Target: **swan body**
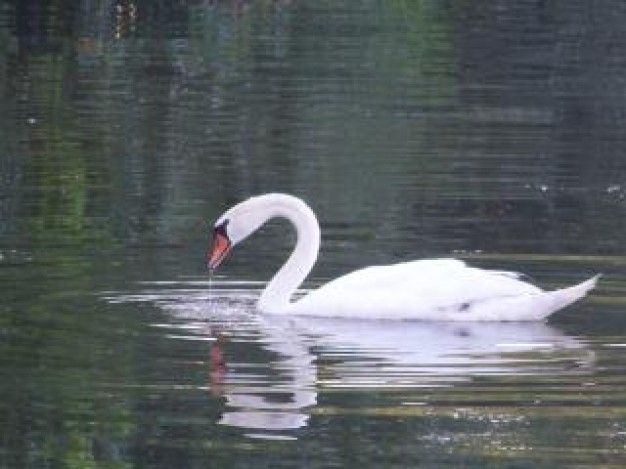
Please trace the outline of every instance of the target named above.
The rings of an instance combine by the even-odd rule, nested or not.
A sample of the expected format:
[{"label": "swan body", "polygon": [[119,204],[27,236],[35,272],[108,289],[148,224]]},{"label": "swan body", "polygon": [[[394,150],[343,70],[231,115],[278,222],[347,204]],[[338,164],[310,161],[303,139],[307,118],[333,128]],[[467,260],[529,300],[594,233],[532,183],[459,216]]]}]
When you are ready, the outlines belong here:
[{"label": "swan body", "polygon": [[287,261],[267,285],[258,302],[258,308],[265,313],[357,318],[434,320],[439,321],[530,321],[543,320],[551,314],[583,297],[595,286],[598,276],[571,287],[553,291],[545,291],[523,280],[521,275],[513,272],[479,269],[455,259],[426,259],[384,266],[372,266],[361,269],[333,280],[296,301],[292,301],[292,296],[315,264],[320,246],[320,229],[314,213],[301,199],[285,194],[265,194],[241,202],[224,213],[215,223],[212,247],[208,254],[209,269],[216,269],[232,247],[246,238],[272,217],[285,217],[296,227],[297,239],[296,246]]}]

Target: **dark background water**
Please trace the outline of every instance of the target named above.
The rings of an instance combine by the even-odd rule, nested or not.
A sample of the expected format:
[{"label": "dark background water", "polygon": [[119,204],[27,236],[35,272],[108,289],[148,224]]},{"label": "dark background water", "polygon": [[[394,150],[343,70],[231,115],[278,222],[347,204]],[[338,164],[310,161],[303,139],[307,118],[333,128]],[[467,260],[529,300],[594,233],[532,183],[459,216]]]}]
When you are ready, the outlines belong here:
[{"label": "dark background water", "polygon": [[[0,467],[225,467],[433,465],[548,467],[572,464],[622,465],[626,437],[623,346],[626,341],[624,229],[626,150],[626,6],[620,1],[521,2],[391,1],[3,1],[0,9]],[[606,274],[592,297],[560,314],[546,327],[449,329],[444,326],[343,324],[271,325],[254,313],[253,303],[260,286],[282,262],[293,239],[278,222],[237,250],[209,293],[203,259],[212,222],[227,206],[252,194],[282,190],[305,198],[319,215],[324,245],[311,284],[365,265],[434,256],[461,256],[476,264],[526,271],[545,288],[572,283],[598,271]]]}]

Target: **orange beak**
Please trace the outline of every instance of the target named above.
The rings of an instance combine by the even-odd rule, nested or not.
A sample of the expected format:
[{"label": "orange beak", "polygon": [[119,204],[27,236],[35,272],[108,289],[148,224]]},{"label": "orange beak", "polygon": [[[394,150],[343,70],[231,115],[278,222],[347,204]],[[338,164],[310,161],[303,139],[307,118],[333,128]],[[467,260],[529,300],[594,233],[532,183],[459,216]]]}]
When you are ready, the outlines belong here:
[{"label": "orange beak", "polygon": [[215,270],[219,266],[230,250],[231,246],[231,242],[226,234],[224,229],[216,228],[214,232],[212,246],[211,250],[207,253],[208,263],[208,268],[211,270]]}]

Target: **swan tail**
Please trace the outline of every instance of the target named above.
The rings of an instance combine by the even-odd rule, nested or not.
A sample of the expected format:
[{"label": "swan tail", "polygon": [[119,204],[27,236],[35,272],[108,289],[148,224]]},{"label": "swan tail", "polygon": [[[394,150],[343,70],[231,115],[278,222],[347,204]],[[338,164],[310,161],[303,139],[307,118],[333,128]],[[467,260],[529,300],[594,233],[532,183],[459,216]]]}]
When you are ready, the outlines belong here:
[{"label": "swan tail", "polygon": [[598,274],[591,278],[574,286],[569,287],[544,293],[540,295],[541,304],[536,310],[539,316],[537,319],[544,319],[548,317],[553,313],[573,303],[587,295],[587,293],[595,287],[602,274]]},{"label": "swan tail", "polygon": [[[539,321],[544,320],[557,311],[571,304],[585,296],[595,286],[600,275],[597,275],[579,284],[554,291],[542,291],[537,293],[503,298],[494,298],[476,304],[476,311],[472,320],[481,321]],[[461,320],[462,316],[458,314],[450,314],[446,319],[453,320]]]}]

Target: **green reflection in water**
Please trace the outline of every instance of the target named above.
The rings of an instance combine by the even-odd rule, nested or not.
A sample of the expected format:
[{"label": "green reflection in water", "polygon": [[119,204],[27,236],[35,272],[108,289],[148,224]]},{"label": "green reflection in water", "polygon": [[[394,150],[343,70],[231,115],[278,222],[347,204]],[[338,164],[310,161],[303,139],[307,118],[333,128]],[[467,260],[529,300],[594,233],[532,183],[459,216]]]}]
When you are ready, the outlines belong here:
[{"label": "green reflection in water", "polygon": [[0,403],[4,452],[0,458],[9,467],[33,467],[41,465],[51,465],[57,467],[103,467],[98,462],[118,462],[105,467],[127,467],[120,462],[125,441],[132,433],[134,424],[130,416],[129,396],[108,392],[102,387],[102,383],[132,380],[132,341],[126,334],[117,332],[122,327],[127,330],[131,325],[127,317],[122,324],[95,309],[92,301],[86,301],[81,295],[61,294],[55,289],[74,285],[56,281],[48,284],[39,280],[35,288],[27,289],[24,284],[18,286],[18,295],[30,298],[12,302],[11,306],[3,310],[0,323],[3,338],[0,342],[0,357],[2,382]]}]

